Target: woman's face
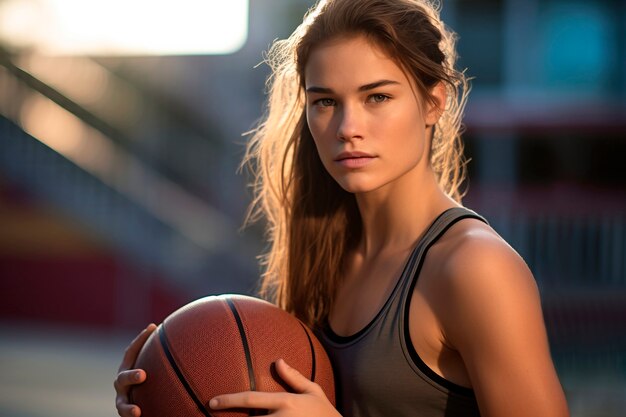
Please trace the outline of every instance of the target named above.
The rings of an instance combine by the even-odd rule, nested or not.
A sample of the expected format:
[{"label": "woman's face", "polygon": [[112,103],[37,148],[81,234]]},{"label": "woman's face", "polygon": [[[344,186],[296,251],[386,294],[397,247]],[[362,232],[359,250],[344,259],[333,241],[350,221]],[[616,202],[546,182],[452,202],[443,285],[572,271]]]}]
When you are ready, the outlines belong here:
[{"label": "woman's face", "polygon": [[323,164],[332,177],[348,192],[364,193],[378,189],[407,176],[420,175],[421,170],[429,168],[427,135],[439,116],[437,111],[428,111],[414,84],[396,63],[374,44],[363,36],[336,39],[315,47],[311,53],[305,68],[306,110],[308,125]]}]

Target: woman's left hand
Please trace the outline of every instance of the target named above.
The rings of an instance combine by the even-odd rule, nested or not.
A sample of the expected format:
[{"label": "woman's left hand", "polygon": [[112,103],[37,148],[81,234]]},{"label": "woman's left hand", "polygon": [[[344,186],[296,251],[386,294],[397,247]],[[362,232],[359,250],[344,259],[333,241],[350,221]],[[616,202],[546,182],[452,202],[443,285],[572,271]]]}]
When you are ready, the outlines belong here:
[{"label": "woman's left hand", "polygon": [[296,393],[290,393],[262,392],[250,391],[232,394],[227,394],[214,397],[208,405],[215,410],[233,408],[262,409],[268,410],[270,416],[281,417],[300,417],[304,416],[329,417],[342,417],[332,405],[319,385],[309,380],[293,368],[286,364],[285,360],[279,359],[276,363],[276,369],[279,375]]}]

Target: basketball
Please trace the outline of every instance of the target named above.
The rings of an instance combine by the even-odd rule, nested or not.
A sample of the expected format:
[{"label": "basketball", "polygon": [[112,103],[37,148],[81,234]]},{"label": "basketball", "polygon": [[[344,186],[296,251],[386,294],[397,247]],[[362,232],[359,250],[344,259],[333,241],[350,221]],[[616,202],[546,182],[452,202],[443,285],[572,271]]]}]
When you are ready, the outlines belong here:
[{"label": "basketball", "polygon": [[290,390],[273,369],[273,363],[281,358],[306,377],[320,385],[331,403],[335,404],[334,381],[330,362],[323,348],[310,329],[294,317],[268,302],[256,298],[240,295],[222,295],[202,298],[184,306],[167,317],[149,337],[139,354],[135,367],[146,370],[147,380],[131,389],[131,401],[142,409],[142,417],[173,416],[188,416],[237,417],[261,414],[262,410],[211,410],[207,403],[216,395],[246,391],[284,392]]}]

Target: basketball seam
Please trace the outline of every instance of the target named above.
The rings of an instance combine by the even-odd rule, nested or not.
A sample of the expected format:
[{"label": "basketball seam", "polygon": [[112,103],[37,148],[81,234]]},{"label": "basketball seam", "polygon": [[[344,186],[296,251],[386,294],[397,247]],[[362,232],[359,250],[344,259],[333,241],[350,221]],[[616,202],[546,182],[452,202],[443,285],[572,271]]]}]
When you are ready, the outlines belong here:
[{"label": "basketball seam", "polygon": [[305,332],[306,335],[310,346],[312,359],[311,362],[311,376],[310,380],[314,382],[315,381],[316,371],[316,360],[315,349],[312,340],[306,327],[300,321],[299,325],[300,324]]},{"label": "basketball seam", "polygon": [[236,308],[236,307],[231,299],[226,299],[226,303],[227,302],[234,316],[236,323],[237,324],[242,342],[245,355],[250,383],[250,391],[256,391],[256,383],[253,368],[250,349],[248,343],[244,327],[240,316]]},{"label": "basketball seam", "polygon": [[164,324],[162,324],[158,330],[159,339],[165,354],[172,368],[176,374],[179,380],[202,414],[207,417],[213,417],[209,411],[205,407],[199,399],[185,378],[182,372],[178,366],[169,348],[166,337],[165,333]]}]

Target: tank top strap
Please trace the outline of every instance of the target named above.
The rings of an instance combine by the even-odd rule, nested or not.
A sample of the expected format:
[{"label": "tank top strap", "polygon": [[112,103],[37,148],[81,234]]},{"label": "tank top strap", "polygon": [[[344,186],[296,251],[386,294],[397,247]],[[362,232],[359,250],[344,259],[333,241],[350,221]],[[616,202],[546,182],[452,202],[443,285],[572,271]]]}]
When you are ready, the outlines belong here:
[{"label": "tank top strap", "polygon": [[398,302],[395,308],[401,308],[405,303],[406,298],[412,291],[418,278],[419,272],[424,261],[425,256],[430,247],[452,226],[459,221],[468,218],[475,218],[488,224],[487,220],[475,212],[465,207],[453,207],[442,212],[433,222],[424,235],[417,244],[410,256],[405,268],[396,296]]}]

